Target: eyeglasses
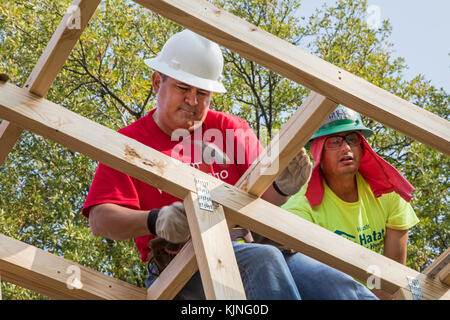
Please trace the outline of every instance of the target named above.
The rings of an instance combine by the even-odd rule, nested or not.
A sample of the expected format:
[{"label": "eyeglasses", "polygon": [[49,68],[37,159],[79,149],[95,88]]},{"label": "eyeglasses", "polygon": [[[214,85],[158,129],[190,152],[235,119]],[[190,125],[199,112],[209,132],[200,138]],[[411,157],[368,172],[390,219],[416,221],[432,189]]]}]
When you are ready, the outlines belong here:
[{"label": "eyeglasses", "polygon": [[334,136],[328,137],[325,141],[325,148],[328,149],[336,149],[341,147],[343,143],[344,139],[350,147],[356,147],[360,144],[361,140],[361,136],[357,133],[356,132],[352,132],[342,136]]}]

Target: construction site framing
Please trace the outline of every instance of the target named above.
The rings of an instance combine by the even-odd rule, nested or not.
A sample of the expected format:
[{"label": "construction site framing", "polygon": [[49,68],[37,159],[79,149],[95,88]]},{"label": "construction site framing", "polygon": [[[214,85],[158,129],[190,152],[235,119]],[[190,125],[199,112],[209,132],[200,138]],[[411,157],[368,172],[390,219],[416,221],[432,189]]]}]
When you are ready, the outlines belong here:
[{"label": "construction site framing", "polygon": [[[9,237],[0,234],[0,280],[10,282],[56,299],[172,299],[198,269],[207,299],[242,299],[246,298],[230,239],[229,228],[237,224],[340,270],[362,281],[374,276],[370,271],[373,266],[377,266],[381,288],[399,299],[413,299],[411,279],[418,283],[424,299],[449,299],[450,272],[449,263],[449,249],[422,273],[418,272],[322,228],[261,199],[263,193],[337,106],[341,104],[450,156],[450,126],[449,122],[299,48],[203,0],[139,0],[135,2],[281,75],[310,89],[311,93],[261,155],[233,187],[209,175],[173,159],[155,150],[53,103],[44,98],[99,4],[101,0],[74,0],[59,25],[23,88],[4,82],[0,83],[0,139],[0,165],[4,161],[24,130],[29,130],[184,200],[191,234],[191,239],[147,291]],[[207,182],[214,206],[213,212],[199,208],[196,178]],[[67,286],[68,268],[74,265],[79,266],[82,287]],[[267,159],[278,162],[278,171],[267,174]],[[70,28],[74,18],[79,19],[77,28]]]}]

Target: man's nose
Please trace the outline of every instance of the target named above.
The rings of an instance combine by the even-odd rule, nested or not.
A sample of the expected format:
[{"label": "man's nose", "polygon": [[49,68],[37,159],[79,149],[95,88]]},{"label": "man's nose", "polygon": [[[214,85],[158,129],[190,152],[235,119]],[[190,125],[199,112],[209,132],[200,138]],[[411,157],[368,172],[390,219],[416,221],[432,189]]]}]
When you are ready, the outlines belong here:
[{"label": "man's nose", "polygon": [[196,88],[189,88],[191,89],[187,90],[185,100],[189,105],[194,106],[198,104],[197,95],[198,93]]},{"label": "man's nose", "polygon": [[351,148],[347,141],[345,140],[347,139],[343,139],[342,144],[340,147],[340,149],[344,149],[344,150],[348,149],[351,150]]}]

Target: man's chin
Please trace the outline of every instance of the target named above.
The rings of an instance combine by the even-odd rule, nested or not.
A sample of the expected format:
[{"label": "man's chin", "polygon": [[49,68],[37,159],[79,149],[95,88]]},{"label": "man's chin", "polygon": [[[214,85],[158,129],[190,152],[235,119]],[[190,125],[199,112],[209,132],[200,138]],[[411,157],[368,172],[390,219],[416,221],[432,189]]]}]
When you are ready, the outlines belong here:
[{"label": "man's chin", "polygon": [[356,174],[359,168],[354,165],[345,165],[340,168],[340,172],[343,174]]},{"label": "man's chin", "polygon": [[183,129],[185,129],[191,132],[200,127],[201,127],[203,122],[201,118],[199,119],[197,119],[197,117],[184,117],[178,119],[178,128]]}]

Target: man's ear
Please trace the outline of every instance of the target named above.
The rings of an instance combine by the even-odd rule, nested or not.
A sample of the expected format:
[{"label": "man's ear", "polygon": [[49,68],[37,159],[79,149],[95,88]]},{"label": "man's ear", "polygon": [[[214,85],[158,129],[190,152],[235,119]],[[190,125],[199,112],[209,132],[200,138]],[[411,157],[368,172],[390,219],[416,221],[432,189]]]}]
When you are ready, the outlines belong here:
[{"label": "man's ear", "polygon": [[159,92],[160,86],[162,82],[162,78],[161,74],[157,71],[154,71],[152,75],[152,89],[155,94],[156,94]]}]

